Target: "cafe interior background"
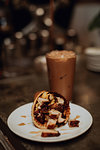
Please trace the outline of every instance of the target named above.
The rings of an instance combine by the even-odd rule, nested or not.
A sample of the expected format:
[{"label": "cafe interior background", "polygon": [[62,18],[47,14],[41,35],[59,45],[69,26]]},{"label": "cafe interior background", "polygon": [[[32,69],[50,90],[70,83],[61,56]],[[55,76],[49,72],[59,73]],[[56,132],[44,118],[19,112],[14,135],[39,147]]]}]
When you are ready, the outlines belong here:
[{"label": "cafe interior background", "polygon": [[[29,74],[34,73],[34,69],[38,73],[41,71],[46,71],[45,58],[46,53],[53,49],[62,50],[62,49],[69,50],[73,50],[78,56],[82,54],[86,55],[90,54],[91,55],[95,54],[100,55],[100,1],[98,0],[50,0],[8,0],[1,0],[0,3],[0,80],[7,78],[14,78],[20,76]],[[98,72],[100,72],[100,61],[96,62],[98,67],[93,69],[91,66],[88,66],[87,69]],[[89,59],[88,64],[90,60]]]},{"label": "cafe interior background", "polygon": [[[99,150],[100,148],[100,92],[100,0],[0,0],[0,131],[5,131],[6,135],[8,134],[8,136],[4,138],[9,142],[9,130],[7,131],[4,125],[1,120],[3,120],[7,125],[7,119],[10,114],[17,108],[23,105],[34,101],[34,96],[36,92],[44,90],[49,91],[49,87],[45,54],[53,50],[71,50],[75,52],[77,57],[76,61],[76,65],[75,80],[73,90],[73,97],[71,102],[81,106],[89,111],[93,117],[93,125],[91,129],[78,138],[70,140],[60,143],[45,144],[33,142],[24,139],[19,137],[15,137],[18,139],[16,143],[15,149],[20,150],[20,146],[18,143],[19,140],[24,145],[26,149],[30,150],[37,149],[57,150],[66,149],[74,150],[79,149],[93,150],[94,149]],[[15,135],[13,133],[11,138],[10,143],[14,144],[14,139]],[[83,121],[83,125],[88,122],[87,120]],[[1,150],[1,143],[0,145],[0,150]],[[2,142],[2,137],[0,139]]]}]

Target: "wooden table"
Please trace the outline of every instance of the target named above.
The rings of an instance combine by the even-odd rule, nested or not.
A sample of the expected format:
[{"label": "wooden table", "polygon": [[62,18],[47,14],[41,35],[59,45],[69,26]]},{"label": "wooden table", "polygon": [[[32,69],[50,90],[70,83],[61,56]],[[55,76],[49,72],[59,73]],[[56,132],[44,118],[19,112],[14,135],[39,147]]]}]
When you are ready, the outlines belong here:
[{"label": "wooden table", "polygon": [[[80,105],[85,108],[92,114],[93,118],[93,124],[92,126],[87,132],[80,136],[71,140],[57,143],[40,143],[32,141],[29,141],[19,137],[14,134],[13,134],[17,139],[24,146],[26,150],[61,150],[95,150],[93,149],[99,150],[100,148],[100,141],[99,143],[100,137],[100,73],[92,72],[86,69],[86,65],[85,56],[83,55],[78,55],[77,59],[76,70],[75,81],[73,95],[73,103]],[[42,72],[41,73],[37,73],[33,67],[35,73],[29,74],[31,75],[26,75],[14,78],[4,79],[0,80],[0,114],[2,119],[6,121],[7,118],[12,111],[18,107],[22,105],[33,101],[33,96],[35,92],[43,90],[48,90],[49,88],[48,83],[47,74]],[[1,147],[0,148],[2,150]]]}]

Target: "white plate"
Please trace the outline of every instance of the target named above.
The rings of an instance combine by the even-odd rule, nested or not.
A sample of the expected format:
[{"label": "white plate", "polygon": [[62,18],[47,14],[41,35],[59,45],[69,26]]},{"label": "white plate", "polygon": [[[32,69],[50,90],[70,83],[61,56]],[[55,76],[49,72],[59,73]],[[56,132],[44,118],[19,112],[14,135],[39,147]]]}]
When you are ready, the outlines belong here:
[{"label": "white plate", "polygon": [[[56,137],[41,137],[40,130],[41,129],[36,128],[33,124],[31,118],[31,111],[32,103],[28,103],[18,108],[12,112],[8,118],[7,122],[8,126],[12,132],[13,132],[19,136],[29,140],[41,142],[57,142],[71,139],[76,137],[82,134],[88,130],[92,124],[93,120],[92,116],[91,115],[87,110],[82,107],[72,103],[70,103],[71,112],[70,119],[74,119],[77,116],[81,116],[77,119],[80,121],[79,127],[76,127],[70,128],[67,123],[65,126],[56,129],[62,134],[60,136]],[[21,123],[24,123],[25,125],[20,126]]]}]

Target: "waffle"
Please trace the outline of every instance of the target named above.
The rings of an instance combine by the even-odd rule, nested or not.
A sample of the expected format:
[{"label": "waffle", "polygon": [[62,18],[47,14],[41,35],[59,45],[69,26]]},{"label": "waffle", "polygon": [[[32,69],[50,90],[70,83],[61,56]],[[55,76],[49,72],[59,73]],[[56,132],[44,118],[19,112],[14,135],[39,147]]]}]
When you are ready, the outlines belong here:
[{"label": "waffle", "polygon": [[35,98],[32,106],[31,117],[32,115],[32,120],[35,126],[41,129],[54,129],[58,127],[60,127],[66,124],[69,118],[70,114],[69,100],[68,102],[64,97],[59,94],[54,92],[43,91],[39,93],[35,96]]}]

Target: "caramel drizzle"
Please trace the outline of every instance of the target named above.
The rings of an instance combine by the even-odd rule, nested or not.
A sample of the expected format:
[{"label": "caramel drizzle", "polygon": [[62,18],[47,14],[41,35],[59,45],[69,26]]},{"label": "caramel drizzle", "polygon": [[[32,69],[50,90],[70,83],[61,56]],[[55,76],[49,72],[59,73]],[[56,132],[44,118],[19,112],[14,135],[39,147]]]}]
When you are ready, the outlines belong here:
[{"label": "caramel drizzle", "polygon": [[71,133],[61,133],[62,135],[69,134]]},{"label": "caramel drizzle", "polygon": [[74,118],[75,120],[80,118],[80,116],[78,115]]},{"label": "caramel drizzle", "polygon": [[27,125],[24,123],[21,123],[17,125],[22,126]]},{"label": "caramel drizzle", "polygon": [[31,131],[28,133],[32,134],[36,134],[42,132],[40,131]]},{"label": "caramel drizzle", "polygon": [[[24,123],[21,123],[17,125],[22,126],[27,125]],[[30,124],[32,123],[28,123],[26,124]]]},{"label": "caramel drizzle", "polygon": [[32,134],[36,134],[33,136],[32,137],[40,136],[41,131],[31,131],[28,133]]},{"label": "caramel drizzle", "polygon": [[68,129],[70,128],[66,129],[60,129],[60,131],[72,130],[72,128]]},{"label": "caramel drizzle", "polygon": [[80,116],[78,115],[73,119],[68,120],[70,121],[74,121],[80,118]]},{"label": "caramel drizzle", "polygon": [[33,138],[37,136],[40,136],[40,133],[37,134],[36,133],[33,137],[32,135]]},{"label": "caramel drizzle", "polygon": [[20,117],[25,118],[27,117],[24,115]]}]

